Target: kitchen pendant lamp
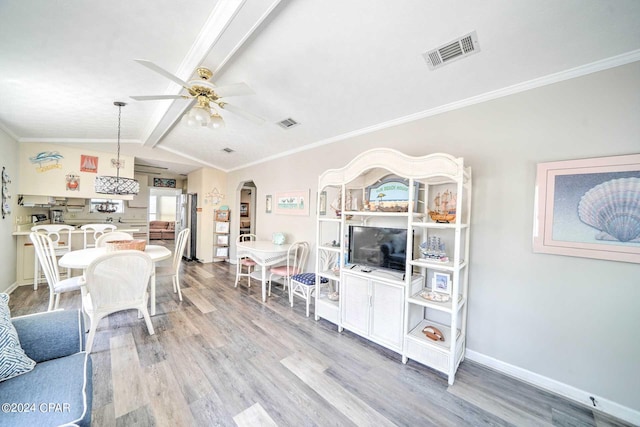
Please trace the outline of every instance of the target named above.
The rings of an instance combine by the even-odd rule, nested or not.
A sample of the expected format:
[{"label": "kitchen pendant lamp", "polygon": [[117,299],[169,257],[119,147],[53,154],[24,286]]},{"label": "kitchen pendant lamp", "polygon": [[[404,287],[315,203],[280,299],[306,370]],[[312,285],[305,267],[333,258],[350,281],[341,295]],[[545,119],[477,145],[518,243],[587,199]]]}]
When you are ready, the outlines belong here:
[{"label": "kitchen pendant lamp", "polygon": [[135,195],[139,193],[140,186],[137,180],[129,178],[120,177],[120,170],[122,165],[120,161],[120,147],[121,125],[121,108],[126,105],[126,103],[117,101],[113,104],[118,107],[118,122],[117,145],[117,157],[115,165],[116,169],[116,176],[97,176],[95,179],[95,192],[101,194],[124,195]]}]

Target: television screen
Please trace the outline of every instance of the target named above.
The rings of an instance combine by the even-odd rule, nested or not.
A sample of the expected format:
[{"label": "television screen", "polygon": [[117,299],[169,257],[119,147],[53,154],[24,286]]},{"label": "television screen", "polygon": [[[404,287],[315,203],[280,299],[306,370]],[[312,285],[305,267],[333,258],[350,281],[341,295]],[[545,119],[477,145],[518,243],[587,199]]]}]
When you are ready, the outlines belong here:
[{"label": "television screen", "polygon": [[405,270],[406,260],[407,230],[398,228],[362,226],[352,226],[349,227],[349,263],[354,264],[372,267],[386,268],[403,271]]}]

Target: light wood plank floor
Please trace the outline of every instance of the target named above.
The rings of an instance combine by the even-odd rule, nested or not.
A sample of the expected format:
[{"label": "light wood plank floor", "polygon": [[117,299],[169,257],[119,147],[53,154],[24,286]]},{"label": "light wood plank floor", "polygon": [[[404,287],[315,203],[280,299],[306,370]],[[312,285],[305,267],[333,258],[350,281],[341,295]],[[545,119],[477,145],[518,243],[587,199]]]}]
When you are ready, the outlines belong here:
[{"label": "light wood plank floor", "polygon": [[[235,267],[226,263],[202,264],[190,262],[183,265],[183,303],[172,291],[170,278],[159,278],[157,285],[158,314],[152,318],[156,334],[149,337],[144,321],[133,311],[117,313],[100,322],[92,355],[94,370],[93,423],[97,426],[233,426],[348,426],[352,425],[445,426],[545,426],[622,426],[627,425],[469,361],[462,362],[454,386],[449,386],[443,375],[412,361],[404,366],[400,356],[346,331],[340,334],[332,323],[305,318],[303,301],[297,300],[292,309],[280,286],[275,286],[271,297],[262,304],[258,282],[248,288],[245,281],[234,289]],[[35,291],[30,287],[20,287],[11,294],[10,306],[14,316],[47,310],[48,290],[45,284]],[[67,309],[80,307],[79,294],[64,294],[60,306]]]}]

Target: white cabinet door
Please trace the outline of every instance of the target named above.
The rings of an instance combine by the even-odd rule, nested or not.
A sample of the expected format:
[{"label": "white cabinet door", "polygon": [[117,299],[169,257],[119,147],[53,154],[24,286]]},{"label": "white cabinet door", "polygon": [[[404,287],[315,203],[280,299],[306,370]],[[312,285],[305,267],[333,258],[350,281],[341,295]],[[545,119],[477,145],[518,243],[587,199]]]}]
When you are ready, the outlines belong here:
[{"label": "white cabinet door", "polygon": [[369,331],[371,338],[379,342],[387,344],[388,347],[401,351],[403,342],[403,329],[404,289],[401,287],[374,281],[372,281],[372,299],[371,322]]},{"label": "white cabinet door", "polygon": [[341,287],[342,309],[342,325],[343,327],[361,335],[368,336],[368,331],[370,308],[369,281],[362,278],[344,274],[344,282]]}]

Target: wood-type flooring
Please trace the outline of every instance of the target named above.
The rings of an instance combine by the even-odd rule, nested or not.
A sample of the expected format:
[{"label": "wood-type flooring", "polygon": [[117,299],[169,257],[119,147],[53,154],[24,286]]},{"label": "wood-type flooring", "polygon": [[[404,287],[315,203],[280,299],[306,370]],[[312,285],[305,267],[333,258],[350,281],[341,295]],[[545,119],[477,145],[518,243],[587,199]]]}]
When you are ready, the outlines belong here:
[{"label": "wood-type flooring", "polygon": [[[460,365],[454,386],[449,386],[445,376],[416,362],[401,363],[401,356],[347,331],[339,334],[334,324],[305,316],[304,301],[296,300],[292,309],[280,286],[275,286],[271,297],[262,304],[259,283],[254,281],[249,288],[244,281],[234,289],[235,267],[226,263],[201,264],[183,263],[182,287],[184,300],[180,302],[172,290],[170,278],[157,278],[157,315],[152,317],[156,335],[150,336],[142,319],[132,310],[113,314],[100,322],[93,351],[93,425],[98,426],[521,426],[621,426],[625,424],[467,360]],[[46,310],[48,301],[48,287],[42,284],[36,292],[29,286],[20,287],[11,294],[10,305],[13,317]],[[62,295],[61,308],[80,308],[79,293]]]}]

